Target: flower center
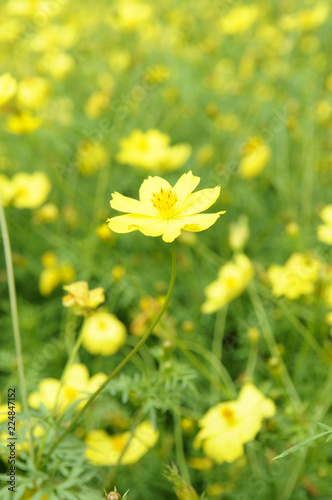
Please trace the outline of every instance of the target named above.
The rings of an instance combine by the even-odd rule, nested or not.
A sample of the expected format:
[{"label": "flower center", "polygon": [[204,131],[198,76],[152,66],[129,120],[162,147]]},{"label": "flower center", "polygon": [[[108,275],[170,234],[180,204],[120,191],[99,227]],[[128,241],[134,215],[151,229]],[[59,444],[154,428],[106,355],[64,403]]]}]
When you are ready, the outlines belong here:
[{"label": "flower center", "polygon": [[141,137],[137,142],[137,149],[142,152],[145,152],[149,150],[149,144],[146,138],[145,137]]},{"label": "flower center", "polygon": [[226,420],[229,425],[234,425],[236,420],[235,417],[235,413],[233,409],[229,407],[226,407],[221,410],[222,417]]},{"label": "flower center", "polygon": [[229,276],[225,278],[225,283],[228,289],[229,288],[234,288],[236,286],[237,282],[237,281],[234,276]]},{"label": "flower center", "polygon": [[126,445],[128,440],[125,436],[121,435],[116,435],[112,436],[112,444],[115,449],[119,452],[122,452]]},{"label": "flower center", "polygon": [[75,388],[71,387],[66,387],[64,391],[65,398],[72,400],[76,398],[78,394],[77,390]]},{"label": "flower center", "polygon": [[161,188],[159,193],[153,193],[151,200],[153,205],[159,212],[161,216],[165,219],[169,219],[172,217],[173,211],[174,206],[177,200],[177,195],[171,189],[167,189]]}]

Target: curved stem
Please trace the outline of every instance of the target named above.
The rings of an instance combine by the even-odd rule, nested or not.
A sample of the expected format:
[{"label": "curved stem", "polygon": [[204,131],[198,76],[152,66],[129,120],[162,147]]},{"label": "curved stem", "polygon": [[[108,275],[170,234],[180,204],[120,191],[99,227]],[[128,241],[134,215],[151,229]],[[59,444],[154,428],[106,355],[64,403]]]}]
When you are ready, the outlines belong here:
[{"label": "curved stem", "polygon": [[[9,235],[4,210],[2,204],[1,195],[0,197],[0,226],[2,234],[5,259],[6,265],[10,304],[14,339],[16,352],[19,380],[21,392],[22,406],[24,412],[28,413],[27,395],[24,371],[22,349],[18,317],[15,282],[12,260],[11,248]],[[30,430],[28,430],[28,436],[29,452],[31,460],[34,461],[34,455],[32,438]]]},{"label": "curved stem", "polygon": [[73,429],[80,418],[109,383],[122,369],[130,360],[140,348],[147,340],[162,317],[168,306],[174,286],[176,274],[176,262],[175,245],[173,241],[171,245],[172,251],[172,273],[169,288],[164,303],[161,309],[153,322],[138,343],[110,374],[102,385],[92,394],[83,407],[76,415],[72,422],[68,427],[53,445],[43,462],[45,464],[50,456],[60,443]]},{"label": "curved stem", "polygon": [[67,374],[68,370],[71,366],[81,345],[82,341],[84,326],[84,321],[76,341],[73,349],[60,378],[60,384],[58,388],[54,405],[53,410],[53,414],[56,415],[58,408],[60,395],[63,387],[65,378]]}]

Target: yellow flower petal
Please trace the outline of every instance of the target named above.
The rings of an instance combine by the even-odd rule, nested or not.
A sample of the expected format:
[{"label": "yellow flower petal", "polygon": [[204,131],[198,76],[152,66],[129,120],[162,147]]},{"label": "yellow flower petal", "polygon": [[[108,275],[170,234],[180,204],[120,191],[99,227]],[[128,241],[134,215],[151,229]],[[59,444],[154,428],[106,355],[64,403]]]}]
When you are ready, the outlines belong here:
[{"label": "yellow flower petal", "polygon": [[211,458],[217,463],[221,463],[226,462],[231,463],[244,454],[244,449],[243,445],[238,437],[235,432],[232,431],[216,437],[203,443],[203,449],[205,454]]},{"label": "yellow flower petal", "polygon": [[167,190],[172,188],[170,184],[164,179],[160,177],[156,176],[153,177],[149,176],[148,179],[144,180],[141,186],[139,191],[139,195],[140,201],[147,205],[151,204],[151,198],[154,193],[159,193],[162,188]]},{"label": "yellow flower petal", "polygon": [[192,171],[189,171],[189,172],[182,175],[175,185],[174,184],[173,190],[177,195],[179,202],[182,202],[186,197],[190,195],[195,188],[196,188],[200,181],[200,178],[192,174]]},{"label": "yellow flower petal", "polygon": [[175,207],[173,216],[176,216],[179,212],[181,216],[188,215],[192,215],[204,211],[212,205],[218,198],[220,194],[220,187],[218,186],[214,188],[206,189],[191,194],[179,205]]},{"label": "yellow flower petal", "polygon": [[154,216],[154,217],[159,215],[158,211],[155,208],[152,204],[150,199],[148,203],[136,200],[132,198],[124,196],[116,192],[112,194],[112,199],[110,202],[111,207],[116,210],[127,213],[139,214],[144,215]]},{"label": "yellow flower petal", "polygon": [[153,217],[142,215],[129,214],[120,216],[108,219],[108,227],[115,232],[122,233],[131,232],[137,230],[141,231],[143,234],[151,236],[159,236],[163,234],[167,227],[167,221],[157,217]]},{"label": "yellow flower petal", "polygon": [[184,222],[183,229],[187,231],[193,232],[197,232],[202,231],[208,228],[215,223],[219,216],[226,212],[219,212],[215,214],[205,214],[189,215],[179,219]]},{"label": "yellow flower petal", "polygon": [[164,232],[162,237],[163,241],[167,242],[171,242],[181,234],[181,230],[185,224],[181,221],[172,219],[167,221],[167,228]]},{"label": "yellow flower petal", "polygon": [[89,378],[89,373],[87,368],[84,364],[80,363],[81,364],[73,364],[68,370],[64,380],[64,383],[73,387],[84,390],[88,382]]}]

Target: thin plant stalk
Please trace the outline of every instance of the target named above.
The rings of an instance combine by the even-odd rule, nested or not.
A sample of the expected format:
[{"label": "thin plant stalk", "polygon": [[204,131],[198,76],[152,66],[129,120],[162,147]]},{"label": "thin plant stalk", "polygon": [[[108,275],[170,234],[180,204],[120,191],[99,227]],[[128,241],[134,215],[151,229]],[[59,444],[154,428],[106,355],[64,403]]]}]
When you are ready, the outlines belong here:
[{"label": "thin plant stalk", "polygon": [[248,287],[248,289],[251,300],[264,337],[271,355],[272,356],[276,357],[282,369],[281,379],[290,400],[296,409],[302,408],[302,403],[282,358],[278,349],[278,347],[274,337],[273,332],[263,305],[253,283]]},{"label": "thin plant stalk", "polygon": [[81,346],[83,333],[84,329],[84,321],[76,341],[69,358],[63,371],[61,376],[60,383],[56,396],[56,397],[53,410],[54,414],[55,416],[58,408],[59,400],[59,399],[66,375],[75,358],[80,346]]},{"label": "thin plant stalk", "polygon": [[[27,395],[22,350],[21,339],[19,325],[17,305],[15,281],[13,268],[11,247],[5,214],[2,204],[1,195],[0,197],[0,224],[3,241],[5,259],[7,275],[11,313],[16,354],[20,387],[23,412],[28,413]],[[33,443],[30,429],[28,429],[28,438],[29,454],[32,461],[34,461]]]},{"label": "thin plant stalk", "polygon": [[105,484],[109,484],[111,486],[114,482],[115,476],[118,469],[121,464],[122,459],[128,448],[134,436],[136,430],[138,426],[141,422],[143,415],[143,413],[142,408],[137,414],[132,427],[129,438],[116,463],[113,467],[110,473],[105,479]]},{"label": "thin plant stalk", "polygon": [[170,284],[165,300],[161,309],[152,323],[138,343],[110,374],[105,381],[89,398],[86,403],[76,415],[68,427],[53,445],[42,463],[44,465],[57,447],[70,432],[72,431],[80,417],[84,414],[94,401],[110,382],[122,369],[130,360],[147,340],[159,322],[166,310],[170,300],[174,286],[176,274],[176,260],[175,245],[173,241],[171,245],[172,251],[172,270]]}]

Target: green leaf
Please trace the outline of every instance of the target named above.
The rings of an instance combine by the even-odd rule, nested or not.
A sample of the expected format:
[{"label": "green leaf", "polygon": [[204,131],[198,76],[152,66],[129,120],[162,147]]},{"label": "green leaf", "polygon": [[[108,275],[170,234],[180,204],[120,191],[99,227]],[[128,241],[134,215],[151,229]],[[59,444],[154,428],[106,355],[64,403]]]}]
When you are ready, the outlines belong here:
[{"label": "green leaf", "polygon": [[331,430],[327,430],[329,431],[322,432],[311,437],[295,445],[272,459],[272,460],[276,460],[284,457],[296,451],[302,447],[319,438],[332,432]]}]

